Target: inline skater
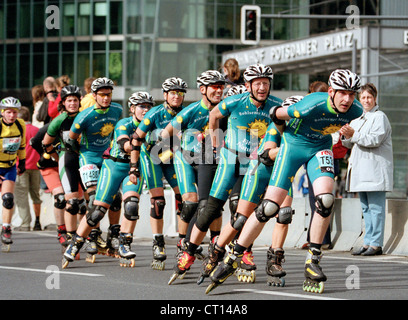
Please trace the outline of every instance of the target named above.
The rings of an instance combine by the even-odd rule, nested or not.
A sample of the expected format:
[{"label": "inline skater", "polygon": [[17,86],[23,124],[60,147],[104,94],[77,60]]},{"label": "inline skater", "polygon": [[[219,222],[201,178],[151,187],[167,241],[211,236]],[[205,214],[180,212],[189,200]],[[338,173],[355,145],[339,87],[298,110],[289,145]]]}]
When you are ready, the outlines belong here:
[{"label": "inline skater", "polygon": [[229,116],[227,134],[225,138],[225,144],[220,151],[220,158],[207,203],[203,213],[199,215],[192,231],[189,246],[178,261],[176,273],[183,274],[193,264],[195,251],[203,239],[211,223],[216,219],[222,216],[221,212],[232,188],[238,179],[239,175],[244,175],[249,165],[250,157],[258,147],[260,140],[265,134],[270,121],[269,113],[271,108],[281,104],[281,100],[270,95],[271,84],[273,77],[272,69],[260,64],[249,66],[244,73],[245,84],[248,92],[228,97],[222,101],[210,112],[209,125],[212,147],[218,149],[221,145],[221,139],[219,129],[219,119]]},{"label": "inline skater", "polygon": [[[104,216],[104,208],[94,204],[96,189],[99,173],[103,160],[103,154],[108,148],[110,144],[112,133],[117,122],[121,118],[122,112],[122,106],[116,103],[112,102],[112,92],[114,88],[113,80],[103,77],[94,80],[91,87],[96,102],[94,106],[86,109],[78,114],[75,118],[69,133],[69,137],[66,142],[66,148],[75,152],[79,152],[79,161],[81,181],[89,198],[88,211],[85,218],[81,220],[76,234],[65,251],[63,261],[63,267],[67,262],[72,261],[76,254],[82,246],[85,241],[84,237],[88,235],[88,255],[87,260],[93,262],[92,256],[98,252],[107,253],[106,243],[101,239],[101,230],[98,228],[100,219]],[[111,206],[109,215],[110,225],[118,224],[121,206],[121,201],[120,196],[116,196],[114,201]],[[81,140],[79,144],[77,140],[81,135]]]},{"label": "inline skater", "polygon": [[[224,76],[219,72],[215,70],[207,70],[200,74],[196,81],[203,99],[191,104],[180,112],[166,127],[166,131],[170,136],[181,135],[181,149],[176,151],[174,164],[177,176],[178,183],[183,200],[181,213],[180,217],[182,222],[184,234],[187,233],[188,225],[194,220],[195,216],[203,211],[206,205],[214,176],[217,167],[216,156],[212,149],[208,128],[209,115],[211,111],[221,100],[225,82]],[[219,234],[221,222],[221,217],[218,221],[214,221],[210,228],[212,238]],[[180,238],[177,259],[181,256],[183,251],[187,249],[189,236],[186,241]],[[199,247],[194,254],[201,259],[203,258],[201,252],[203,248]],[[170,284],[180,275],[176,271],[168,283]]]},{"label": "inline skater", "polygon": [[[58,109],[62,113],[52,120],[42,141],[44,157],[52,158],[58,161],[59,174],[63,192],[57,196],[57,202],[61,202],[56,207],[60,209],[65,209],[64,218],[67,233],[70,240],[76,232],[77,224],[86,212],[86,206],[84,198],[84,194],[79,173],[79,160],[78,153],[72,151],[66,148],[66,142],[70,129],[75,118],[79,112],[81,93],[79,87],[72,85],[68,85],[61,89],[60,95],[61,99]],[[60,142],[57,150],[56,146],[56,142]]]},{"label": "inline skater", "polygon": [[338,131],[343,125],[362,115],[362,108],[355,96],[360,87],[360,78],[354,73],[345,69],[337,69],[330,74],[329,81],[329,89],[327,93],[313,93],[308,95],[299,102],[286,108],[280,107],[273,109],[272,114],[273,121],[278,124],[284,124],[286,120],[290,120],[283,134],[280,148],[264,198],[253,214],[248,219],[234,248],[212,274],[211,279],[216,286],[222,283],[235,271],[238,262],[246,248],[256,239],[269,219],[277,215],[291,185],[291,179],[302,164],[307,163],[307,172],[313,184],[313,189],[316,195],[316,213],[312,222],[310,235],[311,241],[305,264],[305,279],[302,290],[322,293],[324,289],[324,283],[327,279],[319,263],[321,259],[321,244],[329,223],[334,203],[334,197],[332,193],[334,181],[334,175],[331,133]]},{"label": "inline skater", "polygon": [[[17,174],[22,175],[25,170],[25,160],[26,154],[25,150],[26,142],[26,137],[25,132],[26,128],[24,120],[17,118],[19,110],[21,109],[21,104],[19,100],[13,97],[6,97],[0,101],[1,114],[0,141],[0,177],[2,181],[1,185],[2,203],[2,227],[1,231],[2,251],[7,252],[10,250],[10,245],[14,242],[11,238],[12,232],[11,227],[11,223],[14,207],[14,191]],[[19,160],[18,168],[16,165],[17,157]]]},{"label": "inline skater", "polygon": [[[153,236],[153,244],[152,248],[153,256],[151,267],[156,270],[164,270],[165,266],[166,255],[163,231],[163,219],[165,204],[163,176],[174,191],[176,203],[176,209],[178,217],[181,211],[181,196],[178,186],[172,158],[172,152],[168,147],[164,150],[162,141],[156,141],[161,132],[176,115],[182,110],[184,98],[187,90],[187,84],[183,79],[176,77],[172,77],[165,80],[162,85],[162,89],[164,98],[164,103],[154,107],[148,112],[136,130],[134,142],[135,147],[131,154],[131,163],[137,163],[140,156],[141,169],[150,195],[151,201],[150,220]],[[134,184],[137,178],[133,176],[131,180]],[[173,146],[172,138],[170,142],[168,145]]]}]

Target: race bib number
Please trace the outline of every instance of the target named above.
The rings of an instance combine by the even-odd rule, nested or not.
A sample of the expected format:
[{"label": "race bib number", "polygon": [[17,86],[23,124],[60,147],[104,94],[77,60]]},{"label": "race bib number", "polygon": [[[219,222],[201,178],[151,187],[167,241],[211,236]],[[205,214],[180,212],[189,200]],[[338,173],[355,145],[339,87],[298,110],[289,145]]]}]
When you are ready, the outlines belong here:
[{"label": "race bib number", "polygon": [[320,168],[321,168],[321,172],[329,172],[334,174],[334,159],[333,154],[331,150],[322,150],[316,154]]},{"label": "race bib number", "polygon": [[97,183],[99,175],[99,169],[96,165],[92,164],[87,165],[83,166],[79,169],[82,181],[85,187],[89,188],[88,187],[97,185]]},{"label": "race bib number", "polygon": [[21,141],[21,137],[14,137],[12,138],[3,138],[2,149],[3,147],[3,152],[7,154],[16,154],[20,146]]}]

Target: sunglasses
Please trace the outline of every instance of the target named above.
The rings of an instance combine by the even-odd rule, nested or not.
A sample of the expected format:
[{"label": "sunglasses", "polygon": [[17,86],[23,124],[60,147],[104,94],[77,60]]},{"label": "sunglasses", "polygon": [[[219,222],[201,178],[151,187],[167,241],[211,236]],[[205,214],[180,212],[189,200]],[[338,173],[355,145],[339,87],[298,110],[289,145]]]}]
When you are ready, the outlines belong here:
[{"label": "sunglasses", "polygon": [[102,93],[98,92],[97,95],[103,98],[106,97],[112,97],[112,92],[110,93]]},{"label": "sunglasses", "polygon": [[185,92],[179,91],[169,91],[169,95],[170,94],[174,96],[177,95],[181,97],[183,97],[185,94]]},{"label": "sunglasses", "polygon": [[218,84],[219,85],[215,84],[212,84],[214,85],[209,85],[209,87],[210,87],[214,90],[219,90],[219,89],[223,90],[224,89],[224,85]]}]

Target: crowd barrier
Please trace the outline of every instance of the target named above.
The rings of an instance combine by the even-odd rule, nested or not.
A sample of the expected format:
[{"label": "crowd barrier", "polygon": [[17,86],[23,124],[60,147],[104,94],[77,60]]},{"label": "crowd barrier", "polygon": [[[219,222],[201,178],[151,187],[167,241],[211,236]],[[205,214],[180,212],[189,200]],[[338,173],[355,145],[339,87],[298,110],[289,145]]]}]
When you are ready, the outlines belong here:
[{"label": "crowd barrier", "polygon": [[[335,205],[330,226],[333,250],[342,251],[349,251],[354,247],[360,247],[363,243],[364,222],[359,199],[355,198],[335,199]],[[383,251],[387,254],[408,255],[408,200],[387,199],[384,241]],[[285,248],[300,248],[307,240],[307,233],[311,216],[308,198],[294,197],[292,206],[295,211],[285,243]],[[140,217],[134,233],[135,237],[151,239],[150,214],[150,199],[147,193],[141,195],[140,206]],[[168,237],[177,237],[177,220],[175,214],[175,202],[172,190],[165,190],[166,206],[164,216],[164,234]],[[41,210],[40,222],[43,227],[56,225],[53,210],[53,196],[48,193],[42,193],[41,197],[43,201]],[[255,241],[255,245],[267,246],[271,245],[271,236],[276,219],[271,219],[266,225],[260,235]],[[230,220],[228,201],[223,210],[223,225]],[[13,226],[19,226],[21,222],[17,208],[12,221]],[[106,216],[101,223],[101,229],[106,233],[109,223]]]}]

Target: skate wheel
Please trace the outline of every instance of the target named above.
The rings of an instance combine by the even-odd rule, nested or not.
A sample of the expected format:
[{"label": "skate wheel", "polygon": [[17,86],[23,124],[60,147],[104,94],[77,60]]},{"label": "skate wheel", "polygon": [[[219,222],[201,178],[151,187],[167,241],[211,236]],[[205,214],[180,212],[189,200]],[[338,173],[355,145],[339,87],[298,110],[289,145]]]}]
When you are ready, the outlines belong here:
[{"label": "skate wheel", "polygon": [[62,259],[62,269],[68,268],[67,267],[69,263],[69,262],[64,256]]},{"label": "skate wheel", "polygon": [[93,263],[91,264],[95,263],[96,257],[96,255],[92,255],[88,254],[86,258],[86,262]]},{"label": "skate wheel", "polygon": [[177,279],[179,275],[177,273],[173,273],[173,274],[168,282],[168,285],[170,285]]},{"label": "skate wheel", "polygon": [[76,257],[75,255],[75,260],[80,260],[80,253],[77,253]]},{"label": "skate wheel", "polygon": [[165,269],[165,265],[164,261],[153,261],[151,264],[151,268],[155,270],[163,271]]},{"label": "skate wheel", "polygon": [[10,245],[8,244],[3,244],[1,248],[1,251],[7,253],[10,251]]},{"label": "skate wheel", "polygon": [[204,276],[200,276],[197,281],[197,285],[201,285],[204,281],[205,277]]},{"label": "skate wheel", "polygon": [[207,287],[207,288],[205,292],[207,294],[208,294],[218,286],[218,284],[213,282]]}]

